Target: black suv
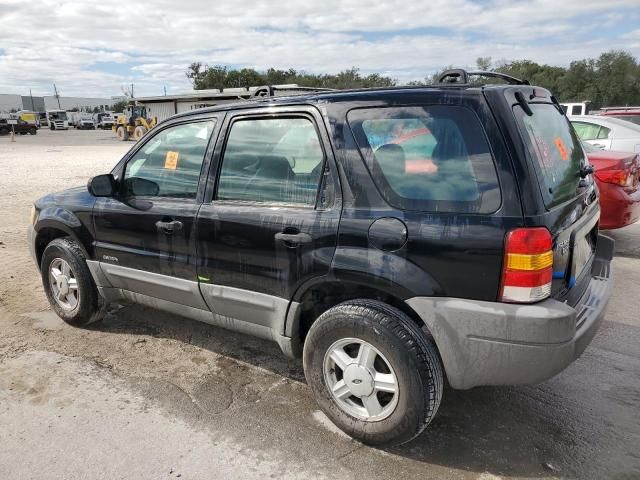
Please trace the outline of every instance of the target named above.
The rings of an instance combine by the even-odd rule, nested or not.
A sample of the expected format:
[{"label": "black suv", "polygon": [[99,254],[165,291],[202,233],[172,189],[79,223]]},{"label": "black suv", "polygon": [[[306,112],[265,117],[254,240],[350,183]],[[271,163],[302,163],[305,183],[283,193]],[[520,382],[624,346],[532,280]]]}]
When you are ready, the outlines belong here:
[{"label": "black suv", "polygon": [[41,197],[34,205],[29,241],[51,306],[68,324],[83,325],[98,319],[106,304],[134,302],[275,341],[287,355],[303,358],[305,375],[321,409],[342,429],[365,443],[380,445],[404,443],[419,435],[434,417],[441,400],[445,378],[453,388],[542,382],[560,372],[583,352],[601,323],[611,291],[612,240],[598,234],[599,200],[583,149],[557,101],[548,91],[502,75],[507,84],[485,85],[469,83],[466,71],[447,71],[436,86],[324,92],[284,97],[276,96],[179,114],[157,126],[128,152],[110,173],[92,178],[87,186]]}]

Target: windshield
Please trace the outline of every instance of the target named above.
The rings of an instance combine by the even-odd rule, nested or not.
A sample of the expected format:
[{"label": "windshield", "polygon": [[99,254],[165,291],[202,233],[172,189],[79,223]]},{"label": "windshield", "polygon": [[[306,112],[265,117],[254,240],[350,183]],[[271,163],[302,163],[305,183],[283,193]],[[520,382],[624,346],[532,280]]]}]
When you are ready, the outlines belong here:
[{"label": "windshield", "polygon": [[49,114],[50,118],[51,118],[55,120],[67,120],[67,117],[66,112],[52,112]]},{"label": "windshield", "polygon": [[527,115],[520,106],[515,106],[514,111],[525,142],[534,161],[545,203],[549,207],[559,204],[571,199],[577,195],[577,186],[580,179],[579,171],[582,165],[586,163],[585,154],[579,140],[566,117],[552,104],[533,103],[529,105],[532,115]]}]

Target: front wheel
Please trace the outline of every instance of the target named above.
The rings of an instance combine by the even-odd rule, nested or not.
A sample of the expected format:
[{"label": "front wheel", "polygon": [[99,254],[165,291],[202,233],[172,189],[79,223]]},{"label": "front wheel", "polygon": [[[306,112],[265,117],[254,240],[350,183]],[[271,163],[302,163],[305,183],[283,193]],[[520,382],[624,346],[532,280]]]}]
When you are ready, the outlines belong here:
[{"label": "front wheel", "polygon": [[36,135],[37,133],[37,129],[35,127],[31,127],[33,128],[30,128],[29,133],[31,135]]},{"label": "front wheel", "polygon": [[145,127],[141,126],[136,126],[133,133],[133,137],[136,141],[140,139],[146,134],[147,130]]},{"label": "front wheel", "polygon": [[312,326],[305,341],[303,357],[305,376],[319,406],[336,425],[350,435],[366,444],[384,446],[397,445],[408,442],[420,434],[432,420],[440,404],[443,390],[443,370],[433,339],[425,333],[403,312],[382,302],[367,300],[358,300],[340,304],[323,313]]},{"label": "front wheel", "polygon": [[70,238],[58,238],[48,244],[43,254],[41,265],[41,273],[44,290],[51,306],[58,316],[68,323],[75,326],[83,326],[97,320],[101,302],[100,297],[86,262],[85,254],[78,244]]},{"label": "front wheel", "polygon": [[127,129],[123,126],[119,126],[116,130],[116,137],[121,141],[127,141],[129,137],[129,134]]}]

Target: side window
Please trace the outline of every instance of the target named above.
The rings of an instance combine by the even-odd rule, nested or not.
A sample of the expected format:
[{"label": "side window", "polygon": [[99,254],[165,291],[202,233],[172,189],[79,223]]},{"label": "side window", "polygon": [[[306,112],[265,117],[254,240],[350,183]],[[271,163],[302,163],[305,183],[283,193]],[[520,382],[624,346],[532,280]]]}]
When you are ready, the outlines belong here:
[{"label": "side window", "polygon": [[458,106],[433,106],[420,107],[396,107],[357,109],[348,112],[348,121],[364,159],[378,188],[391,205],[404,210],[491,213],[500,206],[501,199],[497,176],[492,156],[481,124],[472,111]]},{"label": "side window", "polygon": [[610,129],[603,126],[601,126],[598,133],[597,138],[598,139],[606,139],[609,137]]},{"label": "side window", "polygon": [[222,161],[216,198],[220,200],[235,200],[272,203],[281,203],[314,206],[323,167],[324,155],[316,130],[312,122],[305,118],[270,118],[240,120],[233,123],[227,141]]},{"label": "side window", "polygon": [[210,121],[176,125],[158,132],[127,162],[123,178],[124,194],[128,196],[152,196],[182,198],[195,198],[197,191],[201,169],[209,139],[215,125],[215,121]]},{"label": "side window", "polygon": [[599,125],[583,122],[572,122],[574,128],[580,139],[585,140],[593,140],[597,138],[600,126]]},{"label": "side window", "polygon": [[580,105],[574,105],[573,107],[572,105],[572,110],[571,115],[582,115],[582,106]]}]

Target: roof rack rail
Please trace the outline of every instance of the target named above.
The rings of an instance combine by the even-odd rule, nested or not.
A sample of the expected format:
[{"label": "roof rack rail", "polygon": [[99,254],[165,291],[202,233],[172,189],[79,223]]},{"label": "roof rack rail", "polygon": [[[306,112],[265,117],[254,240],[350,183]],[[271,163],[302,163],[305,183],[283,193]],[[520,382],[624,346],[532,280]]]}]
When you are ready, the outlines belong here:
[{"label": "roof rack rail", "polygon": [[450,69],[452,70],[447,70],[438,76],[436,84],[469,84],[469,76],[480,76],[498,78],[507,81],[507,83],[514,85],[530,85],[529,80],[524,80],[505,74],[499,72],[479,71],[468,72],[463,69]]},{"label": "roof rack rail", "polygon": [[259,87],[252,92],[252,97],[269,97],[276,96],[276,91],[297,92],[316,92],[333,91],[337,89],[316,87],[292,86],[282,86],[284,87],[266,85]]}]

